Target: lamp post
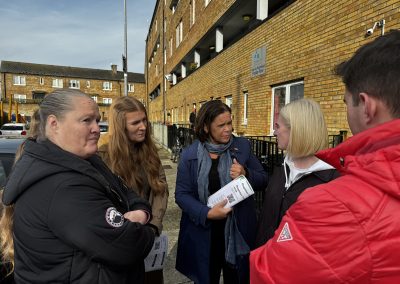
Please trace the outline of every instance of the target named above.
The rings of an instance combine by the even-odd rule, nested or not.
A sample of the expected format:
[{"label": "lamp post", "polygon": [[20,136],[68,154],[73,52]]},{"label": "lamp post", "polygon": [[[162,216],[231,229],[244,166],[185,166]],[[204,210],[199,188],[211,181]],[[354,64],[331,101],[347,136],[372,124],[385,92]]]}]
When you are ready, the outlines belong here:
[{"label": "lamp post", "polygon": [[128,84],[127,57],[127,17],[126,0],[124,0],[124,53],[122,56],[122,60],[124,76],[124,96],[127,96],[128,94]]}]

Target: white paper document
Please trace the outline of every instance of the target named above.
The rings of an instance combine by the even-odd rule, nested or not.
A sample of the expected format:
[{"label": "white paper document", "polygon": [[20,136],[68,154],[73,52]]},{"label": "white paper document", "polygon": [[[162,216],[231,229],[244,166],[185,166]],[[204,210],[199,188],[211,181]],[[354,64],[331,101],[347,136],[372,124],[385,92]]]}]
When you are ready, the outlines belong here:
[{"label": "white paper document", "polygon": [[163,269],[165,261],[167,256],[168,248],[168,239],[167,235],[162,234],[158,237],[156,237],[152,248],[150,252],[144,261],[145,263],[145,270],[146,272],[155,270],[159,270]]},{"label": "white paper document", "polygon": [[230,182],[208,198],[207,206],[211,208],[216,204],[226,199],[228,200],[227,204],[223,207],[227,208],[231,207],[255,193],[246,177],[241,175]]}]

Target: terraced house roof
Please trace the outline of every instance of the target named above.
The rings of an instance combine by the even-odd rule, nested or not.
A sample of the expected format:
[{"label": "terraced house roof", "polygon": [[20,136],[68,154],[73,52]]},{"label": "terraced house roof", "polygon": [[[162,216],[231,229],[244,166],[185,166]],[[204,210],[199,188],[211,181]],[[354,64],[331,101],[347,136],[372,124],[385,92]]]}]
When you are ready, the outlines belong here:
[{"label": "terraced house roof", "polygon": [[[24,74],[45,76],[66,77],[76,78],[91,79],[105,80],[116,81],[123,80],[123,72],[120,71],[114,72],[112,70],[108,70],[63,66],[40,64],[29,63],[21,62],[5,61],[1,61],[0,72],[3,73]],[[128,72],[128,81],[135,83],[145,83],[145,79],[144,74],[138,73]]]}]

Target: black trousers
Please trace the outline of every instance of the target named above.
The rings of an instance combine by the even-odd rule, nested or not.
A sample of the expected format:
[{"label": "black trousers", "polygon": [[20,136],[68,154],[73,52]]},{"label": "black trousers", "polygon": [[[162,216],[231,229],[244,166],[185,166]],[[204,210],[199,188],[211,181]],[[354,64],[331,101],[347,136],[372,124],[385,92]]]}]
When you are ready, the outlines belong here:
[{"label": "black trousers", "polygon": [[238,270],[233,267],[225,261],[225,238],[224,236],[225,220],[216,220],[212,221],[211,230],[211,235],[210,258],[210,284],[219,284],[220,280],[221,272],[223,273],[223,278],[224,284],[237,284],[241,283],[240,280]]}]

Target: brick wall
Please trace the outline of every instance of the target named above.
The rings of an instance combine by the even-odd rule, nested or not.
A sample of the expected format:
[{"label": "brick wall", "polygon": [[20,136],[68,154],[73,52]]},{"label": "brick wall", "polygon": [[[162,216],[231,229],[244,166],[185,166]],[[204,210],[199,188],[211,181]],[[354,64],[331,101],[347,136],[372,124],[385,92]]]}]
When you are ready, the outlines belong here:
[{"label": "brick wall", "polygon": [[[385,30],[400,28],[400,1],[391,0],[387,1],[381,0],[376,1],[364,0],[359,1],[331,0],[322,1],[298,0],[269,19],[257,28],[180,82],[167,90],[165,109],[169,110],[177,108],[184,111],[182,122],[180,117],[176,123],[188,122],[190,108],[193,102],[197,103],[214,98],[233,97],[233,105],[234,127],[237,132],[248,135],[264,135],[270,133],[271,123],[271,100],[272,86],[295,80],[304,80],[304,95],[319,102],[323,110],[330,133],[336,133],[340,130],[348,130],[343,99],[344,87],[340,80],[331,73],[334,66],[350,57],[357,48],[380,35],[380,30],[376,30],[374,34],[368,38],[364,37],[366,30],[372,26],[374,22],[384,18],[386,22]],[[252,54],[258,48],[266,46],[266,72],[262,75],[251,77]],[[248,102],[249,110],[247,126],[242,124],[243,110],[243,91],[248,91]],[[161,112],[160,102],[150,102],[151,113]],[[191,34],[185,40],[194,44],[200,35]],[[226,8],[223,4],[230,1],[213,0],[209,5],[220,3],[221,10]],[[199,17],[194,25],[209,27],[209,23],[202,23]],[[168,67],[178,61],[181,55],[168,62]],[[219,11],[214,11],[215,15],[220,15]],[[201,34],[204,30],[199,28]]]},{"label": "brick wall", "polygon": [[[107,80],[82,79],[78,78],[67,78],[48,76],[41,76],[21,74],[21,76],[25,76],[26,85],[22,86],[13,84],[13,76],[18,74],[13,74],[7,73],[2,76],[2,91],[4,94],[6,99],[10,99],[10,97],[14,97],[14,94],[26,95],[27,100],[33,99],[33,91],[41,91],[49,93],[57,89],[51,86],[54,78],[63,79],[63,87],[68,89],[69,79],[75,79],[80,81],[80,91],[81,91],[92,96],[97,96],[97,102],[100,104],[99,109],[103,120],[107,120],[108,116],[109,106],[103,104],[102,106],[103,98],[109,98],[114,99],[123,95],[123,82],[117,81],[108,81],[112,83],[112,90],[103,90],[103,82]],[[142,102],[146,102],[146,89],[144,83],[134,83],[134,92],[128,92],[128,96],[133,96],[142,101]],[[18,113],[23,114],[27,116],[31,116],[33,112],[38,106],[37,104],[27,103],[18,103]],[[8,113],[10,109],[10,105],[7,103],[3,103],[3,111]],[[16,113],[16,106],[13,102],[11,113]],[[40,77],[43,81],[43,84],[40,84]]]}]

